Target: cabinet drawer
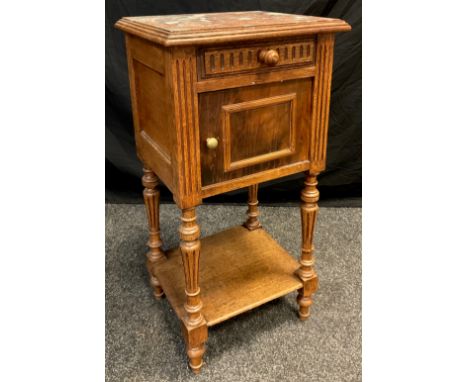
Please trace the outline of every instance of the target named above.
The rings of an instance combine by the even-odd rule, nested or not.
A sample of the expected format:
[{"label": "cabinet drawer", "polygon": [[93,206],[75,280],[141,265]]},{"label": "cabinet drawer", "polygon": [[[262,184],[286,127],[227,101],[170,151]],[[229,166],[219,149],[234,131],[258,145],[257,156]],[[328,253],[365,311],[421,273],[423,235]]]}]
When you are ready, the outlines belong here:
[{"label": "cabinet drawer", "polygon": [[250,71],[266,71],[275,68],[283,68],[314,63],[315,59],[315,42],[312,38],[307,40],[301,40],[277,43],[273,42],[239,47],[227,47],[204,49],[199,52],[199,60],[201,68],[201,78],[207,78],[224,75],[240,73]]},{"label": "cabinet drawer", "polygon": [[202,186],[206,186],[264,171],[309,160],[309,138],[311,122],[312,102],[311,92],[313,78],[300,79],[203,93],[199,97],[199,109],[206,111],[200,114],[200,142]]}]

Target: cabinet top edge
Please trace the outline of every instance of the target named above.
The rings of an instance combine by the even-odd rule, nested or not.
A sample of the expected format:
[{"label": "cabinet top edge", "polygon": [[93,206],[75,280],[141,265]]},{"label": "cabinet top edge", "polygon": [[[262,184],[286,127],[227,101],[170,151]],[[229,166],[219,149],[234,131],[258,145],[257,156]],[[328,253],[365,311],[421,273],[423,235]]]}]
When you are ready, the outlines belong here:
[{"label": "cabinet top edge", "polygon": [[303,35],[321,33],[329,33],[342,32],[351,30],[351,26],[343,20],[337,19],[279,13],[258,11],[250,12],[233,12],[155,16],[124,17],[115,24],[116,28],[126,32],[157,43],[166,46],[197,45],[204,45],[231,42]]}]

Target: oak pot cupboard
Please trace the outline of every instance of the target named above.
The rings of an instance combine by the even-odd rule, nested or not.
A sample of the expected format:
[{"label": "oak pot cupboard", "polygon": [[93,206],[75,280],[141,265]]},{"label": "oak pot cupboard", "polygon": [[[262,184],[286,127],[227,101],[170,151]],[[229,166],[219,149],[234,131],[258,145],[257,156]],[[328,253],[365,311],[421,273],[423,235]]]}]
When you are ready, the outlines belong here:
[{"label": "oak pot cupboard", "polygon": [[[257,11],[159,16],[124,17],[115,24],[125,34],[135,136],[138,155],[143,164],[143,192],[149,224],[147,267],[155,298],[166,295],[181,322],[191,369],[197,374],[201,369],[209,327],[288,293],[297,291],[298,313],[300,320],[309,318],[313,292],[317,290],[318,280],[314,267],[313,233],[318,207],[317,175],[325,169],[329,109],[335,32],[350,31],[350,26],[343,20]],[[301,216],[302,248],[299,262],[289,255],[261,226],[257,198],[258,184],[298,172],[305,172],[304,188],[301,194]],[[200,240],[195,208],[207,197],[248,186],[248,210],[245,224]],[[181,210],[180,247],[163,252],[160,234],[158,186],[162,181],[173,194],[174,201]]]}]

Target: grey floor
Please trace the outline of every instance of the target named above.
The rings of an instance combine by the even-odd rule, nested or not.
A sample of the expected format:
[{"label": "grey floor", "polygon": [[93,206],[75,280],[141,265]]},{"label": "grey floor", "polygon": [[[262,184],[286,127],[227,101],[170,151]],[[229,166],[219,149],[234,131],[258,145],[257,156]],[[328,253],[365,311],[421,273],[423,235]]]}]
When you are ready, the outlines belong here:
[{"label": "grey floor", "polygon": [[[167,300],[157,301],[152,297],[144,265],[146,234],[146,219],[143,205],[106,204],[106,381],[113,381],[338,381],[361,381],[361,208],[321,208],[316,229],[315,241],[317,262],[316,267],[320,280],[320,288],[316,294],[311,317],[304,323],[296,318],[295,294],[291,294],[209,329],[204,368],[199,376],[192,375],[187,366],[183,342],[178,321]],[[300,246],[300,222],[299,207],[262,207],[260,216],[264,227],[285,248],[297,258]],[[212,205],[196,208],[203,235],[208,235],[243,222],[245,207]],[[177,233],[179,212],[174,205],[161,205],[162,235],[166,248],[176,246],[178,242]]]}]

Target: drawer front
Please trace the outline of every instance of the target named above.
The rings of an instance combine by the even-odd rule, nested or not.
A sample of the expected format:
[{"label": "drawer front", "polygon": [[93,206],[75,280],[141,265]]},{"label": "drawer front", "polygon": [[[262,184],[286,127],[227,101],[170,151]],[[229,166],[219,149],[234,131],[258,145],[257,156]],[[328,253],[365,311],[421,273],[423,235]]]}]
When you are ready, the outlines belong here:
[{"label": "drawer front", "polygon": [[199,95],[200,125],[200,142],[202,186],[206,186],[242,177],[248,175],[308,160],[311,122],[312,101],[311,97],[312,77],[296,80],[203,93]]},{"label": "drawer front", "polygon": [[[248,71],[257,71],[270,70],[273,68],[281,68],[306,64],[313,64],[315,61],[315,41],[312,39],[279,43],[266,43],[240,47],[214,48],[202,50],[199,55],[199,59],[201,64],[201,78],[208,78],[223,75],[240,73]],[[264,56],[268,53],[271,56]]]}]

